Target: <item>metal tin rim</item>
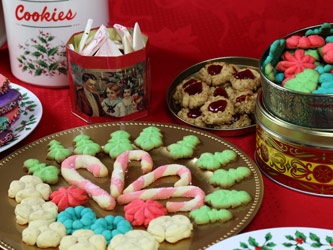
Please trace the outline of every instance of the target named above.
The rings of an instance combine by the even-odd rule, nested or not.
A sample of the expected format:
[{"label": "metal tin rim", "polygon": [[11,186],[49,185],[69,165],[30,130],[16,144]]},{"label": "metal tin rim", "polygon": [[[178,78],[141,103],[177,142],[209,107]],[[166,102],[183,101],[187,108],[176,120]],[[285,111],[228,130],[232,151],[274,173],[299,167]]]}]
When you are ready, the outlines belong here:
[{"label": "metal tin rim", "polygon": [[[325,130],[329,130],[333,132],[333,94],[327,94],[305,93],[288,89],[275,82],[274,80],[270,80],[268,76],[265,76],[265,62],[272,52],[270,50],[272,45],[270,45],[260,57],[259,69],[262,81],[263,97],[263,101],[269,111],[275,115],[288,122],[313,129]],[[276,40],[277,41],[296,35],[303,36],[309,30],[317,30],[323,27],[322,31],[320,31],[320,35],[324,37],[331,35],[331,29],[333,23],[328,23],[327,28],[322,24],[304,28],[293,32],[282,37]],[[278,56],[272,54],[273,57]],[[276,61],[278,58],[274,58]]]},{"label": "metal tin rim", "polygon": [[285,121],[275,116],[271,113],[264,107],[263,101],[262,90],[258,94],[255,112],[256,121],[268,129],[271,133],[275,134],[279,137],[287,138],[289,142],[292,141],[299,144],[303,144],[304,146],[315,147],[332,148],[333,144],[333,133],[329,131],[325,130],[321,130],[308,128],[296,125]]},{"label": "metal tin rim", "polygon": [[198,126],[194,124],[188,122],[178,116],[172,98],[175,88],[179,83],[182,80],[194,74],[200,70],[205,64],[209,62],[222,61],[227,62],[225,63],[235,64],[241,67],[252,67],[259,71],[258,67],[259,65],[259,60],[254,58],[247,57],[233,56],[228,57],[223,57],[215,58],[199,62],[184,70],[174,78],[168,88],[166,97],[167,105],[169,110],[179,123],[184,125],[188,125],[196,128],[206,130],[220,136],[238,136],[247,134],[255,131],[255,124],[248,126],[240,128],[232,129],[220,129],[205,127]]}]

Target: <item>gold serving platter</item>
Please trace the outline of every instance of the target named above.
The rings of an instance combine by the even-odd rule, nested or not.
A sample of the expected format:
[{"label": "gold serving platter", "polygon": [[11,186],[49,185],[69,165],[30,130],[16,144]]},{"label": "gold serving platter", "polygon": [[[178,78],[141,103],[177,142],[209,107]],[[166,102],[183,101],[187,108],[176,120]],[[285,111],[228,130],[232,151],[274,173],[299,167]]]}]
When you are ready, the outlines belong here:
[{"label": "gold serving platter", "polygon": [[[237,153],[237,160],[229,164],[225,169],[243,166],[249,167],[252,173],[250,177],[234,185],[231,189],[247,191],[253,199],[249,204],[229,210],[233,213],[234,218],[224,224],[218,222],[199,226],[195,224],[191,237],[180,241],[174,244],[162,242],[159,249],[163,250],[171,247],[175,250],[194,249],[204,249],[222,240],[239,233],[252,221],[261,206],[264,190],[262,177],[259,169],[252,159],[237,147],[217,136],[198,129],[178,125],[150,122],[125,122],[121,123],[106,123],[89,125],[67,130],[50,135],[35,141],[19,149],[0,161],[0,180],[1,184],[0,197],[1,204],[0,209],[0,247],[11,250],[15,249],[33,250],[38,248],[29,246],[22,242],[21,233],[25,227],[16,224],[14,211],[16,204],[15,200],[8,198],[7,191],[12,180],[16,180],[26,174],[22,164],[25,160],[34,158],[49,165],[61,166],[54,161],[45,160],[50,140],[58,140],[66,147],[73,150],[73,139],[80,134],[86,134],[93,140],[101,145],[105,145],[112,132],[119,130],[124,130],[131,134],[131,141],[135,140],[143,129],[149,126],[157,126],[163,134],[163,145],[150,151],[155,167],[173,163],[182,164],[190,169],[192,176],[192,185],[198,186],[207,194],[219,189],[209,184],[208,179],[212,172],[199,169],[194,164],[196,159],[204,152],[219,152],[229,148]],[[195,149],[192,158],[173,160],[167,152],[166,146],[181,140],[185,135],[196,135],[201,142]],[[111,172],[114,160],[104,153],[98,153],[97,157],[109,168],[109,176],[97,179],[85,170],[79,172],[85,177],[106,190],[109,190]],[[104,211],[91,199],[88,205],[96,212],[97,217],[103,217],[110,214],[115,215],[124,215],[123,206],[117,205],[113,211]],[[141,175],[140,168],[131,167],[126,174],[125,187]],[[150,187],[157,187],[172,185],[179,177],[171,176],[156,181]],[[61,177],[59,183],[50,187],[55,191],[61,186],[68,186],[67,182]]]}]

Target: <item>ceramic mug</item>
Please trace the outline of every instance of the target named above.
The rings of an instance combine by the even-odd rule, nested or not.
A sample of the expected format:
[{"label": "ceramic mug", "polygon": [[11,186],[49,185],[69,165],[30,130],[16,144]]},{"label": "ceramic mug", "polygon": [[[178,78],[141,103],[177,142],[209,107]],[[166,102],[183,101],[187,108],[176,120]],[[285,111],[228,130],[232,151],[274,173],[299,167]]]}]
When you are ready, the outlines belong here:
[{"label": "ceramic mug", "polygon": [[14,76],[23,81],[35,85],[53,88],[70,86],[67,72],[66,43],[72,34],[85,29],[88,19],[93,19],[93,27],[98,27],[103,24],[108,26],[109,18],[108,0],[59,0],[55,1],[51,0],[2,0],[4,16],[10,60],[11,70]]}]

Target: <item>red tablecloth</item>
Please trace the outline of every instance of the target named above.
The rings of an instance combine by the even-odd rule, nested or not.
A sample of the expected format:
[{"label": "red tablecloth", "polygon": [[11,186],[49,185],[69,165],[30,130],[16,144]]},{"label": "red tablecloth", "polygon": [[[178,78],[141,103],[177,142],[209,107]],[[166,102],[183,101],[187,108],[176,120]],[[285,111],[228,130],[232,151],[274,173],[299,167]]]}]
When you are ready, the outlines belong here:
[{"label": "red tablecloth", "polygon": [[[152,104],[151,115],[140,120],[149,121],[175,123],[168,110],[165,99],[167,89],[169,84],[175,76],[188,67],[203,60],[226,56],[241,56],[259,58],[263,52],[274,40],[295,30],[327,22],[333,22],[332,7],[331,1],[319,0],[305,2],[300,0],[289,1],[285,0],[277,1],[268,1],[262,0],[254,1],[240,0],[236,1],[218,0],[179,0],[175,1],[157,0],[112,0],[110,4],[110,24],[119,23],[126,26],[133,26],[135,22],[139,22],[142,31],[149,36],[150,44],[151,71],[152,83]],[[265,188],[264,198],[258,214],[244,231],[274,227],[289,226],[296,226],[326,228],[332,229],[332,199],[304,194],[287,189],[275,183],[263,176]],[[8,50],[4,47],[0,52],[0,73],[10,78],[12,82],[19,84],[35,93],[39,98],[43,106],[44,112],[40,124],[29,136],[17,145],[0,154],[0,159],[19,148],[35,140],[55,132],[87,124],[72,114],[71,109],[68,89],[48,89],[27,84],[15,78],[10,71]],[[228,141],[235,144],[252,158],[255,150],[255,133],[239,137],[225,137]]]}]

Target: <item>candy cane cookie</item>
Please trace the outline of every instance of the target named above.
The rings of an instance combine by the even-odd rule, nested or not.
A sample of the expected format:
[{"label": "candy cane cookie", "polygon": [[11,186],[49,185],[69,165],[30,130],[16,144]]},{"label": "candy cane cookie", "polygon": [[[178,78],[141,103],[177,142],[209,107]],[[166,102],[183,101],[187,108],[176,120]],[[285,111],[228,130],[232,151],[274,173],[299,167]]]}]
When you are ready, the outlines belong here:
[{"label": "candy cane cookie", "polygon": [[143,172],[143,173],[147,173],[151,171],[153,167],[153,161],[150,155],[150,154],[145,151],[141,150],[129,150],[119,155],[116,159],[114,163],[114,167],[112,172],[110,186],[110,192],[112,196],[112,197],[116,198],[117,197],[122,193],[124,188],[125,172],[127,170],[129,162],[134,160],[137,161],[141,160],[141,168]]},{"label": "candy cane cookie", "polygon": [[98,186],[94,184],[90,181],[84,178],[78,173],[76,169],[82,168],[86,169],[90,172],[96,177],[106,177],[108,174],[108,170],[106,166],[97,158],[93,156],[87,155],[74,155],[67,158],[62,162],[61,167],[61,173],[64,179],[70,184],[78,187],[86,191],[91,198],[102,208],[106,210],[111,210],[115,207],[116,203],[115,199],[107,192]]},{"label": "candy cane cookie", "polygon": [[164,165],[157,168],[151,172],[148,173],[142,176],[141,176],[124,189],[123,193],[127,193],[131,192],[138,191],[148,186],[158,179],[162,177],[176,175],[177,175],[181,178],[176,182],[174,183],[174,187],[190,185],[192,177],[190,171],[186,166],[178,164],[167,164],[169,165]]},{"label": "candy cane cookie", "polygon": [[190,211],[194,209],[199,208],[204,204],[205,194],[203,190],[196,186],[182,186],[178,187],[167,187],[147,189],[128,193],[122,194],[116,199],[119,204],[127,204],[132,201],[136,199],[149,200],[147,199],[157,200],[166,199],[174,197],[194,198],[188,201],[174,202],[166,202],[166,208],[169,212],[186,211]]}]

